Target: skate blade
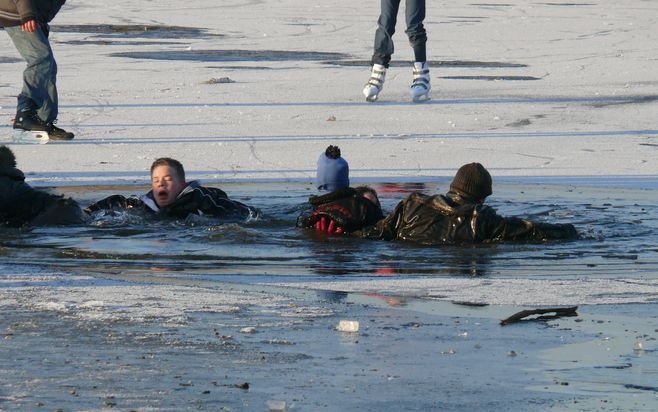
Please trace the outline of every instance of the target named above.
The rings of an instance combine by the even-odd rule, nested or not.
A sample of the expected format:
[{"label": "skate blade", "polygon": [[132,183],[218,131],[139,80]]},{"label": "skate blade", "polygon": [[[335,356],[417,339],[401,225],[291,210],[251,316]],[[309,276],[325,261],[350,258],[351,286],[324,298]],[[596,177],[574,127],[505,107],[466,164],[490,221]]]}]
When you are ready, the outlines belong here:
[{"label": "skate blade", "polygon": [[366,101],[370,102],[374,102],[377,101],[378,97],[378,95],[375,95],[371,96],[366,96]]},{"label": "skate blade", "polygon": [[422,94],[424,95],[416,96],[412,96],[412,101],[415,103],[420,103],[425,102],[430,100],[430,98],[429,94]]},{"label": "skate blade", "polygon": [[43,131],[29,131],[17,129],[13,131],[12,139],[13,143],[20,144],[46,144],[50,140],[47,132]]}]

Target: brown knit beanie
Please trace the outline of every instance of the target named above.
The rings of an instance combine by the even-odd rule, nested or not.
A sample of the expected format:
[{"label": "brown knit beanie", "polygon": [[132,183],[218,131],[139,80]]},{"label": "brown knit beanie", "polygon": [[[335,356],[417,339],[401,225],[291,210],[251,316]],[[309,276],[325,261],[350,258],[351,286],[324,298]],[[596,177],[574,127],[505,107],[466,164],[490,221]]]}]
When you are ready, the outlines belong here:
[{"label": "brown knit beanie", "polygon": [[466,164],[459,168],[450,186],[450,190],[473,199],[479,200],[483,200],[487,197],[492,194],[492,179],[488,171],[479,163],[469,163],[471,164]]}]

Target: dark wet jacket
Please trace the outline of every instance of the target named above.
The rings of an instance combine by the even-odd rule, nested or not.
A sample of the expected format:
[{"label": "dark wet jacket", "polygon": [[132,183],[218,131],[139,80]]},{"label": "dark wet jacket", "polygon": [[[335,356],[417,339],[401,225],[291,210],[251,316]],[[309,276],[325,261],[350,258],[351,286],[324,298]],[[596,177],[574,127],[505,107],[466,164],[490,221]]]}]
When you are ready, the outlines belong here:
[{"label": "dark wet jacket", "polygon": [[574,226],[570,224],[556,224],[540,223],[514,217],[510,218],[499,216],[492,207],[471,201],[452,191],[445,195],[426,196],[420,193],[413,193],[400,203],[386,218],[364,231],[364,237],[388,240],[405,240],[428,245],[460,243],[471,243],[509,241],[537,241],[579,238]]},{"label": "dark wet jacket", "polygon": [[18,26],[30,20],[36,20],[42,23],[48,23],[53,19],[65,2],[67,0],[0,0],[0,27],[7,27]]},{"label": "dark wet jacket", "polygon": [[91,205],[86,209],[87,211],[133,209],[167,217],[183,219],[191,215],[208,216],[229,219],[238,219],[243,220],[251,217],[255,219],[259,214],[259,210],[234,200],[230,200],[225,192],[218,188],[206,187],[201,186],[197,181],[192,181],[184,188],[171,205],[161,208],[157,204],[151,191],[139,197],[125,197],[121,195],[113,195]]},{"label": "dark wet jacket", "polygon": [[20,227],[26,225],[58,225],[83,223],[85,220],[80,207],[74,200],[65,198],[32,188],[25,181],[24,173],[16,168],[0,167],[0,226]]},{"label": "dark wet jacket", "polygon": [[346,233],[353,233],[365,227],[372,225],[384,217],[380,206],[363,197],[357,189],[347,187],[321,196],[310,196],[309,201],[312,210],[303,214],[298,218],[297,227],[309,228],[314,227],[316,223],[323,216],[335,221],[337,226],[343,228]]}]

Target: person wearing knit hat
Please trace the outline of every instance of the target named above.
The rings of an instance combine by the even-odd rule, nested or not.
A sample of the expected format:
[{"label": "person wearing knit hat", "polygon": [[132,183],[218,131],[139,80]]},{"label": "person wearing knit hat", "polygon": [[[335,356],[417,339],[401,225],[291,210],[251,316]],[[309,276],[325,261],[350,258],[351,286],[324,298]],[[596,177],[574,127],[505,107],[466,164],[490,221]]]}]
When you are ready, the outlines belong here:
[{"label": "person wearing knit hat", "polygon": [[329,145],[318,160],[317,177],[317,188],[321,191],[328,191],[329,193],[309,197],[309,208],[298,217],[297,226],[303,228],[314,228],[316,232],[331,235],[354,234],[364,227],[371,226],[384,217],[376,190],[366,186],[349,187],[349,169],[347,161],[341,157],[340,147]]},{"label": "person wearing knit hat", "polygon": [[464,197],[472,199],[481,203],[492,194],[492,178],[488,171],[479,163],[468,163],[459,168],[450,186],[450,190],[459,194]]},{"label": "person wearing knit hat", "polygon": [[349,168],[348,163],[345,159],[341,157],[341,152],[339,147],[331,145],[320,155],[317,164],[317,189],[331,192],[343,188],[349,187]]},{"label": "person wearing knit hat", "polygon": [[492,207],[484,205],[484,200],[492,194],[492,179],[488,171],[479,163],[469,163],[460,167],[450,185],[450,190],[444,195],[429,196],[418,192],[412,194],[402,201],[397,206],[389,215],[372,226],[363,230],[364,237],[387,240],[403,240],[430,245],[493,242],[508,241],[537,241],[578,239],[579,235],[572,224],[553,224],[533,221],[515,217],[501,217]]}]

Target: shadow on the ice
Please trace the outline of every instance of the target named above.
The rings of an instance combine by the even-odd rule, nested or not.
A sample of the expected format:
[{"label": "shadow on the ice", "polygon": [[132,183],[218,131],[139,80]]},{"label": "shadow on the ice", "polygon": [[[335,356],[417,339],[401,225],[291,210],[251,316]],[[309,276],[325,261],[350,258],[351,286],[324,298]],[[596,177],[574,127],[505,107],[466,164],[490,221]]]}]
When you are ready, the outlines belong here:
[{"label": "shadow on the ice", "polygon": [[18,58],[4,56],[0,56],[0,64],[5,63],[15,63],[22,62],[22,60]]},{"label": "shadow on the ice", "polygon": [[343,53],[308,51],[263,50],[170,50],[168,51],[135,51],[111,53],[110,57],[121,57],[138,59],[159,60],[218,62],[259,61],[319,61],[331,59],[336,60],[342,59],[349,56]]},{"label": "shadow on the ice", "polygon": [[[529,67],[525,64],[505,62],[485,61],[452,60],[451,60],[431,60],[427,63],[432,67],[446,67],[469,68],[516,68]],[[341,60],[339,61],[324,61],[323,64],[332,65],[347,67],[370,67],[371,63],[370,60]],[[389,67],[401,67],[408,68],[412,62],[406,61],[401,61],[397,60],[389,63]]]},{"label": "shadow on the ice", "polygon": [[[654,94],[645,95],[613,96],[598,96],[568,97],[555,96],[539,97],[518,96],[490,98],[452,99],[433,99],[420,103],[416,103],[405,100],[368,102],[359,100],[327,101],[262,102],[242,103],[210,101],[206,102],[186,103],[118,103],[63,105],[59,107],[68,108],[133,108],[137,109],[152,108],[206,108],[278,107],[340,107],[363,106],[371,107],[384,106],[416,106],[420,104],[427,105],[475,105],[518,104],[578,104],[587,105],[598,108],[608,105],[637,104],[646,104],[658,101],[658,95]],[[657,134],[657,130],[648,130],[653,134]],[[104,124],[103,127],[117,126]],[[130,123],[121,126],[130,127]],[[586,133],[598,133],[596,132],[582,132]]]},{"label": "shadow on the ice", "polygon": [[157,25],[151,25],[147,24],[139,25],[95,24],[60,25],[52,25],[52,32],[69,33],[84,33],[99,34],[94,37],[125,38],[146,38],[169,39],[192,39],[196,40],[204,38],[217,37],[224,37],[224,35],[211,33],[207,30],[202,28],[177,26]]}]

